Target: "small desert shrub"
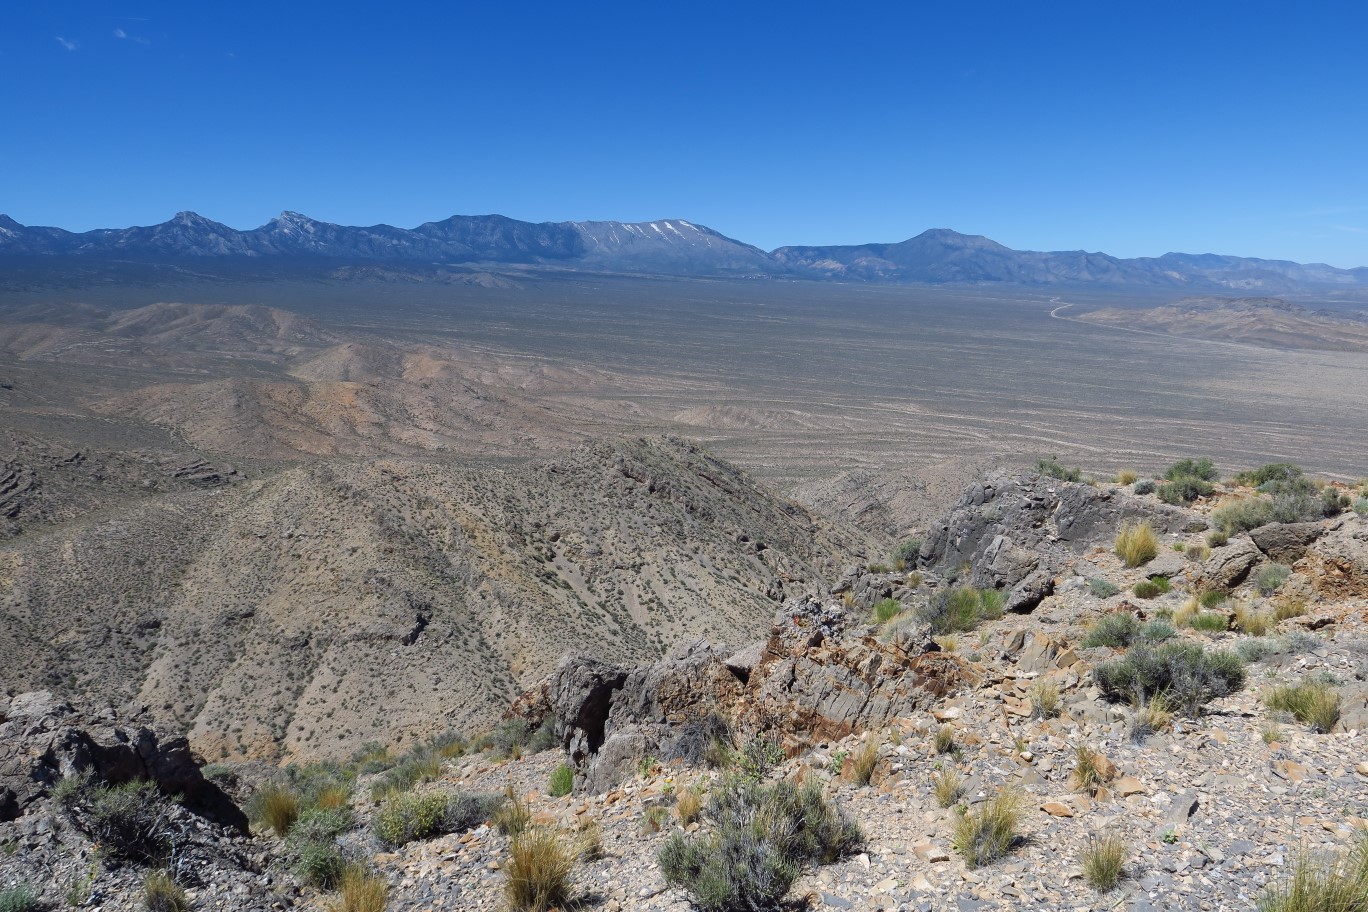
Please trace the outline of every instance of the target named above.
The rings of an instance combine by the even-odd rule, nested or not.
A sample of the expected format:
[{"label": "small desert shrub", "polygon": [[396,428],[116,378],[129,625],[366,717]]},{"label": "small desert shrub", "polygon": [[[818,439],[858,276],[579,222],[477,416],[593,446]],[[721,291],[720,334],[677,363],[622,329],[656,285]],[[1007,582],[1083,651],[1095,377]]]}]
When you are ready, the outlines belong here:
[{"label": "small desert shrub", "polygon": [[1306,605],[1303,600],[1292,598],[1284,598],[1274,605],[1273,614],[1275,622],[1303,616],[1306,612]]},{"label": "small desert shrub", "polygon": [[1093,596],[1104,599],[1115,595],[1119,593],[1119,588],[1110,582],[1102,579],[1089,579],[1088,584],[1089,590]]},{"label": "small desert shrub", "polygon": [[1368,497],[1360,496],[1353,500],[1352,508],[1355,513],[1360,516],[1368,516]]},{"label": "small desert shrub", "polygon": [[1264,723],[1261,727],[1261,738],[1265,744],[1270,744],[1281,742],[1284,738],[1284,732],[1276,721],[1270,721]]},{"label": "small desert shrub", "polygon": [[509,798],[506,794],[488,793],[472,793],[460,792],[451,797],[447,804],[444,819],[445,832],[454,833],[463,832],[490,821]]},{"label": "small desert shrub", "polygon": [[1368,833],[1364,833],[1347,852],[1328,857],[1318,857],[1304,853],[1294,862],[1290,874],[1285,881],[1269,889],[1261,898],[1257,907],[1260,912],[1360,912],[1368,907]]},{"label": "small desert shrub", "polygon": [[372,799],[378,800],[409,791],[417,784],[438,778],[441,774],[442,764],[441,757],[435,753],[424,752],[409,757],[385,773],[371,788]]},{"label": "small desert shrub", "polygon": [[283,837],[287,835],[299,816],[300,808],[299,796],[289,787],[275,783],[267,783],[254,796],[248,807],[249,815],[270,829],[278,836]]},{"label": "small desert shrub", "polygon": [[675,812],[680,824],[685,827],[699,820],[702,809],[702,796],[695,788],[689,788],[680,792],[676,800]]},{"label": "small desert shrub", "polygon": [[331,912],[383,912],[388,898],[388,887],[385,881],[359,865],[352,865],[345,869],[340,879],[338,900],[331,906]]},{"label": "small desert shrub", "polygon": [[1233,479],[1239,484],[1254,487],[1258,487],[1272,481],[1286,481],[1303,476],[1303,470],[1295,464],[1283,462],[1266,464],[1257,469],[1237,473]]},{"label": "small desert shrub", "polygon": [[1135,483],[1139,477],[1137,472],[1132,469],[1124,469],[1118,472],[1117,479],[1117,483],[1121,485],[1129,485]]},{"label": "small desert shrub", "polygon": [[879,758],[879,752],[882,746],[882,739],[871,738],[863,743],[853,754],[852,767],[852,780],[856,785],[863,786],[868,785]]},{"label": "small desert shrub", "polygon": [[349,807],[331,808],[314,807],[302,812],[289,831],[288,841],[294,845],[302,845],[312,843],[328,843],[351,827],[354,821],[353,814]]},{"label": "small desert shrub", "polygon": [[1156,490],[1156,482],[1151,479],[1142,479],[1134,483],[1133,492],[1138,495],[1153,494]]},{"label": "small desert shrub", "polygon": [[167,871],[155,871],[147,874],[143,882],[144,903],[147,912],[187,912],[190,908],[190,902],[185,890],[179,886]]},{"label": "small desert shrub", "polygon": [[1248,603],[1241,602],[1235,607],[1234,616],[1236,626],[1243,632],[1252,636],[1264,636],[1274,623],[1272,613],[1258,610]]},{"label": "small desert shrub", "polygon": [[669,812],[664,806],[654,805],[645,809],[640,820],[640,828],[642,833],[648,834],[657,833],[664,829],[669,819]]},{"label": "small desert shrub", "polygon": [[915,571],[907,574],[906,583],[909,588],[916,589],[922,585],[924,579],[921,573]]},{"label": "small desert shrub", "polygon": [[574,847],[580,861],[591,862],[603,859],[605,854],[601,824],[596,819],[589,819],[582,822],[576,827]]},{"label": "small desert shrub", "polygon": [[549,794],[554,797],[562,797],[570,794],[574,785],[574,771],[568,764],[562,763],[552,773],[549,782]]},{"label": "small desert shrub", "polygon": [[111,858],[142,863],[163,862],[170,850],[172,833],[168,805],[153,782],[134,781],[116,786],[89,786],[76,801],[78,826],[100,846],[103,853]]},{"label": "small desert shrub", "polygon": [[1299,721],[1318,733],[1329,733],[1340,718],[1341,701],[1339,694],[1323,682],[1313,681],[1297,685],[1275,687],[1264,699],[1265,704],[1273,711],[1289,712]]},{"label": "small desert shrub", "polygon": [[1019,839],[1017,831],[1020,815],[1021,800],[1015,792],[1004,790],[967,813],[956,822],[952,838],[952,846],[963,857],[966,867],[973,869],[990,863],[1006,855]]},{"label": "small desert shrub", "polygon": [[391,847],[397,847],[416,840],[427,839],[443,834],[445,830],[448,796],[441,793],[430,793],[422,795],[402,794],[389,798],[375,816],[372,828],[379,841]]},{"label": "small desert shrub", "polygon": [[896,617],[902,610],[901,604],[895,598],[885,598],[874,605],[873,610],[873,622],[879,624],[884,624]]},{"label": "small desert shrub", "polygon": [[1140,639],[1150,644],[1162,642],[1171,639],[1177,635],[1177,630],[1171,622],[1161,617],[1150,620],[1140,629]]},{"label": "small desert shrub", "polygon": [[1156,695],[1163,695],[1169,707],[1191,716],[1199,715],[1205,703],[1241,690],[1245,682],[1244,664],[1235,654],[1222,651],[1206,651],[1196,644],[1181,642],[1170,642],[1159,646],[1135,645],[1125,656],[1099,665],[1094,670],[1095,679],[1107,699],[1146,702]]},{"label": "small desert shrub", "polygon": [[504,869],[506,878],[504,891],[513,912],[543,912],[568,906],[573,896],[571,877],[578,859],[576,847],[555,830],[536,826],[512,838],[508,862]]},{"label": "small desert shrub", "polygon": [[1037,718],[1052,719],[1058,717],[1061,712],[1061,697],[1059,688],[1056,683],[1045,681],[1035,681],[1027,692],[1032,705],[1032,715]]},{"label": "small desert shrub", "polygon": [[1084,744],[1078,744],[1074,750],[1075,765],[1070,778],[1071,785],[1078,791],[1092,795],[1106,782],[1103,774],[1102,759],[1099,755]]},{"label": "small desert shrub", "polygon": [[1134,703],[1129,734],[1133,741],[1142,741],[1150,735],[1166,729],[1171,725],[1173,714],[1168,708],[1165,698],[1157,693],[1144,702]]},{"label": "small desert shrub", "polygon": [[1136,523],[1127,523],[1122,526],[1115,541],[1114,550],[1128,568],[1138,567],[1154,559],[1158,553],[1158,539],[1153,529],[1146,520]]},{"label": "small desert shrub", "polygon": [[1115,612],[1103,616],[1090,625],[1081,646],[1087,648],[1101,647],[1128,648],[1139,634],[1141,625],[1135,616],[1127,612]]},{"label": "small desert shrub", "polygon": [[1001,617],[1004,598],[1002,594],[994,590],[980,590],[971,586],[958,586],[935,593],[926,604],[918,609],[916,613],[919,620],[930,626],[935,634],[944,634],[971,631],[983,621]]},{"label": "small desert shrub", "polygon": [[1088,883],[1099,892],[1107,892],[1115,888],[1122,876],[1129,849],[1125,841],[1116,833],[1107,833],[1101,836],[1090,835],[1083,851],[1083,874]]},{"label": "small desert shrub", "polygon": [[1218,529],[1208,533],[1206,540],[1207,545],[1211,548],[1215,548],[1225,546],[1229,540],[1229,533]]},{"label": "small desert shrub", "polygon": [[1260,497],[1243,497],[1223,500],[1211,513],[1211,521],[1220,530],[1220,534],[1227,540],[1230,535],[1257,528],[1272,521],[1271,501]]},{"label": "small desert shrub", "polygon": [[914,537],[906,540],[896,547],[892,553],[891,557],[895,566],[900,570],[911,564],[915,564],[922,545],[922,539]]},{"label": "small desert shrub", "polygon": [[1208,496],[1213,493],[1215,487],[1209,482],[1195,477],[1186,477],[1159,484],[1157,488],[1157,494],[1160,500],[1166,503],[1174,505],[1192,503],[1200,497]]},{"label": "small desert shrub", "polygon": [[965,784],[961,775],[953,767],[948,767],[933,774],[931,781],[934,795],[940,807],[948,808],[956,804],[965,795]]},{"label": "small desert shrub", "polygon": [[339,884],[346,866],[346,860],[334,843],[311,842],[303,845],[298,851],[292,870],[304,882],[320,889],[331,889]]},{"label": "small desert shrub", "polygon": [[0,912],[38,912],[42,907],[37,893],[29,885],[21,885],[0,890]]},{"label": "small desert shrub", "polygon": [[1271,596],[1286,580],[1291,575],[1291,567],[1278,563],[1273,563],[1263,568],[1256,577],[1256,585],[1260,593],[1265,596]]},{"label": "small desert shrub", "polygon": [[657,858],[666,882],[689,891],[695,907],[706,912],[773,909],[778,906],[806,863],[830,863],[856,850],[863,840],[858,827],[823,797],[815,782],[801,787],[783,781],[766,787],[736,777],[724,781],[708,802],[708,815],[717,826],[707,835],[688,837],[677,833],[668,840]]},{"label": "small desert shrub", "polygon": [[1190,545],[1186,548],[1185,555],[1190,562],[1199,563],[1209,558],[1211,554],[1211,547],[1205,543]]},{"label": "small desert shrub", "polygon": [[519,719],[509,719],[490,731],[483,741],[484,749],[495,759],[516,759],[521,756],[532,740],[533,733],[526,722]]},{"label": "small desert shrub", "polygon": [[947,634],[931,638],[940,647],[942,651],[953,653],[958,651],[959,645],[959,640],[957,636],[953,634]]},{"label": "small desert shrub", "polygon": [[1035,470],[1038,474],[1070,482],[1079,482],[1081,478],[1081,470],[1076,467],[1067,467],[1061,464],[1054,455],[1047,459],[1043,458],[1036,459]]},{"label": "small desert shrub", "polygon": [[1163,477],[1169,481],[1174,481],[1187,478],[1192,478],[1210,482],[1218,479],[1219,473],[1210,458],[1203,457],[1198,459],[1186,458],[1177,461],[1166,470]]},{"label": "small desert shrub", "polygon": [[758,734],[746,741],[737,753],[736,764],[743,775],[755,781],[765,778],[773,768],[786,760],[786,755],[780,743],[775,736]]},{"label": "small desert shrub", "polygon": [[505,835],[512,836],[517,835],[527,830],[531,823],[531,813],[528,807],[514,795],[510,786],[506,794],[507,800],[501,803],[494,813],[493,821],[498,830]]},{"label": "small desert shrub", "polygon": [[942,755],[957,752],[957,744],[954,735],[954,728],[948,725],[938,727],[933,740],[934,753]]}]

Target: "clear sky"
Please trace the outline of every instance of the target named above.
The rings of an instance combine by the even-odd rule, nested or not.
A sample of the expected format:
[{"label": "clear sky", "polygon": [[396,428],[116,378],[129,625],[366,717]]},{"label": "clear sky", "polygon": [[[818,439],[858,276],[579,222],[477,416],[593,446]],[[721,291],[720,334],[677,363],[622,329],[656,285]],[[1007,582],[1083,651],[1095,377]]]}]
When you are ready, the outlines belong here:
[{"label": "clear sky", "polygon": [[538,3],[86,2],[11,0],[0,11],[0,210],[26,224],[54,224],[74,230],[161,222],[185,208],[239,228],[257,227],[285,208],[339,223],[413,225],[455,214],[499,213],[527,220],[688,218],[760,247],[901,240],[930,227],[948,227],[1025,249],[1087,249],[1134,257],[1181,249],[1368,266],[1368,2],[1159,2],[787,3]]}]

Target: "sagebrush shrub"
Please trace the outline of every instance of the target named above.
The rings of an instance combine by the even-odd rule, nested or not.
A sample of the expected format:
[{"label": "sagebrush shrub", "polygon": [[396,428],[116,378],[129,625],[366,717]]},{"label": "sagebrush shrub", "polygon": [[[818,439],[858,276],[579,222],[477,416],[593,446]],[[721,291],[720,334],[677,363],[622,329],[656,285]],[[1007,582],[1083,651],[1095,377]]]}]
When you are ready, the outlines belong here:
[{"label": "sagebrush shrub", "polygon": [[1192,503],[1200,497],[1208,496],[1213,493],[1214,487],[1210,482],[1194,477],[1184,477],[1160,484],[1157,489],[1157,494],[1160,500],[1171,505],[1175,505]]},{"label": "sagebrush shrub", "polygon": [[1119,593],[1119,588],[1107,580],[1099,579],[1089,579],[1088,584],[1089,590],[1093,596],[1104,599],[1115,595]]},{"label": "sagebrush shrub", "polygon": [[1257,487],[1272,481],[1286,481],[1303,476],[1303,470],[1295,464],[1284,462],[1266,464],[1257,469],[1238,473],[1234,479],[1238,484]]},{"label": "sagebrush shrub", "polygon": [[1176,462],[1166,470],[1163,477],[1170,482],[1186,478],[1192,478],[1210,482],[1217,480],[1219,474],[1211,459],[1207,457],[1202,457],[1197,459],[1185,458]]},{"label": "sagebrush shrub", "polygon": [[1076,467],[1066,467],[1058,461],[1057,457],[1052,456],[1047,459],[1043,458],[1036,459],[1035,470],[1038,474],[1070,482],[1079,482],[1081,478],[1081,470]]},{"label": "sagebrush shrub", "polygon": [[37,912],[42,908],[39,896],[33,888],[25,884],[0,890],[0,912]]},{"label": "sagebrush shrub", "polygon": [[291,866],[295,875],[305,882],[320,889],[331,889],[338,885],[346,868],[346,860],[336,845],[332,843],[312,842],[303,845],[297,850],[295,863]]},{"label": "sagebrush shrub", "polygon": [[1184,642],[1169,642],[1159,646],[1135,645],[1125,656],[1099,665],[1094,670],[1094,678],[1107,698],[1114,701],[1147,702],[1156,695],[1162,696],[1170,707],[1191,716],[1199,715],[1206,703],[1240,690],[1245,684],[1245,666],[1237,655],[1222,651],[1206,651],[1196,644]]},{"label": "sagebrush shrub", "polygon": [[1089,627],[1081,646],[1087,648],[1100,647],[1127,648],[1138,638],[1141,626],[1139,620],[1133,615],[1127,612],[1115,612],[1100,618]]},{"label": "sagebrush shrub", "polygon": [[837,808],[825,800],[815,782],[801,787],[785,781],[763,786],[731,776],[710,797],[706,813],[716,826],[710,833],[688,837],[677,833],[669,839],[658,856],[666,882],[686,889],[696,908],[709,912],[776,908],[793,884],[805,863],[830,863],[858,848],[863,839],[858,827]]}]

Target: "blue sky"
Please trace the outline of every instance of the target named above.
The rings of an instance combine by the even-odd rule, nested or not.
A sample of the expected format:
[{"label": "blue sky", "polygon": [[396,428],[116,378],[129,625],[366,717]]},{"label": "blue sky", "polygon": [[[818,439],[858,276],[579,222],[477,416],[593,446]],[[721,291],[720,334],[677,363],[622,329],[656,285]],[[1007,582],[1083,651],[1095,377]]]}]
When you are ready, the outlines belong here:
[{"label": "blue sky", "polygon": [[128,2],[15,2],[0,12],[0,210],[23,222],[80,229],[160,222],[186,208],[239,228],[255,227],[286,208],[338,223],[412,225],[453,214],[500,213],[527,220],[688,218],[759,246],[901,240],[932,226],[984,234],[1015,248],[1100,250],[1127,257],[1182,249],[1368,266],[1368,3],[898,3],[894,4],[624,3],[216,3]]}]

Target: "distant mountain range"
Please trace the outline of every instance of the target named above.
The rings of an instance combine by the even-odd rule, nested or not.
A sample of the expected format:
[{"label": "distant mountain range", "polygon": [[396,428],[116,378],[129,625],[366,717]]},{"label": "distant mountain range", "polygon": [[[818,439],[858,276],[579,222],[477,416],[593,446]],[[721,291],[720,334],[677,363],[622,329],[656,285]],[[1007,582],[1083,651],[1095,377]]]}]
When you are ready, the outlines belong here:
[{"label": "distant mountain range", "polygon": [[1126,259],[1081,251],[1041,252],[1013,250],[984,237],[935,228],[900,243],[836,246],[783,247],[767,252],[686,220],[531,223],[496,215],[452,217],[406,229],[385,225],[354,227],[322,222],[288,211],[259,228],[240,231],[187,211],[160,225],[75,233],[52,227],[28,227],[0,214],[0,257],[70,257],[161,262],[210,258],[260,258],[454,265],[458,264],[548,266],[585,271],[690,276],[743,276],[887,283],[1005,283],[1041,285],[1169,286],[1279,292],[1310,288],[1368,288],[1368,267],[1341,269],[1325,265],[1208,254],[1169,253],[1159,257]]}]

